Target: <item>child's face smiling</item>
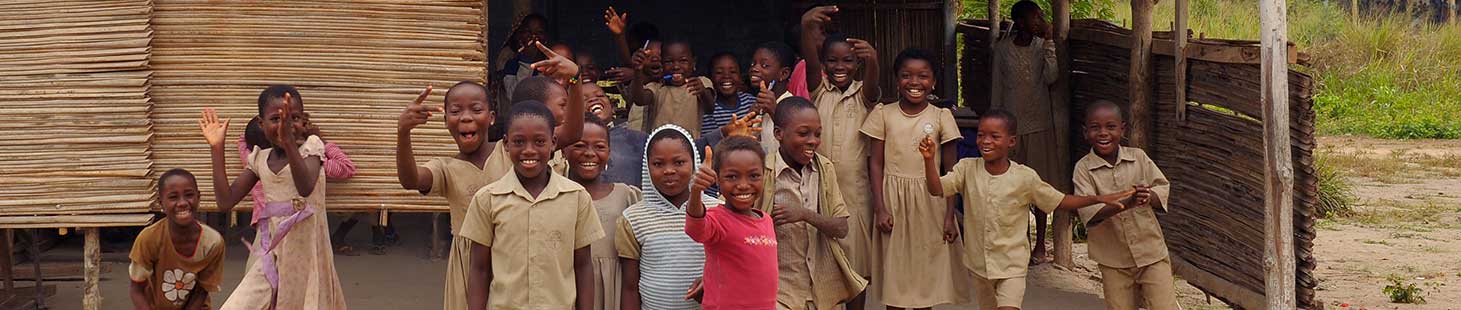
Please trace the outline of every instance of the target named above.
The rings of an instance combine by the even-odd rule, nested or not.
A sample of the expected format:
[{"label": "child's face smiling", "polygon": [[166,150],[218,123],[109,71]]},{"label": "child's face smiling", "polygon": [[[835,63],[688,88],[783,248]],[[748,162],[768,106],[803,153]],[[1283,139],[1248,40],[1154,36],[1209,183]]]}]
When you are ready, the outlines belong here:
[{"label": "child's face smiling", "polygon": [[999,118],[982,118],[979,124],[976,142],[985,161],[998,161],[1007,160],[1009,149],[1013,147],[1016,143],[1014,135],[1008,130],[1007,121]]},{"label": "child's face smiling", "polygon": [[278,137],[279,126],[286,125],[282,123],[283,119],[279,112],[283,107],[283,103],[282,98],[274,98],[268,100],[263,114],[263,118],[260,123],[264,131],[266,137],[274,146],[282,146],[287,142],[297,146],[303,144],[307,139],[309,134],[305,125],[303,107],[302,103],[294,102],[290,108],[293,123],[288,125],[293,126],[292,131],[293,137]]},{"label": "child's face smiling", "polygon": [[547,170],[547,162],[552,153],[554,142],[553,132],[547,120],[540,117],[528,115],[530,116],[521,116],[516,120],[511,122],[511,127],[507,129],[506,146],[509,157],[515,164],[514,169],[518,176],[526,178],[534,178],[542,176]]},{"label": "child's face smiling", "polygon": [[656,141],[651,145],[648,164],[652,183],[663,196],[670,197],[678,197],[689,191],[688,181],[693,175],[693,156],[685,141],[681,138],[669,138]]},{"label": "child's face smiling", "polygon": [[545,88],[546,95],[544,104],[552,113],[559,125],[561,125],[566,121],[567,107],[568,102],[567,98],[567,94],[564,88],[554,83],[549,83],[552,84]]},{"label": "child's face smiling", "polygon": [[779,124],[774,130],[775,137],[780,144],[779,151],[784,159],[794,161],[801,166],[810,164],[815,155],[815,151],[819,146],[821,142],[822,123],[816,109],[802,109],[791,113],[788,124]]},{"label": "child's face smiling", "polygon": [[598,81],[600,73],[599,68],[593,58],[588,52],[578,54],[575,61],[580,67],[579,76],[580,84],[591,84]]},{"label": "child's face smiling", "polygon": [[720,96],[727,97],[733,97],[738,91],[741,77],[739,65],[733,57],[721,57],[714,60],[711,78],[714,84],[713,87]]},{"label": "child's face smiling", "polygon": [[680,43],[664,45],[664,57],[662,59],[666,74],[679,74],[688,77],[694,73],[694,64],[695,60],[692,52],[690,48],[687,44]]},{"label": "child's face smiling", "polygon": [[754,152],[745,150],[735,150],[723,155],[717,174],[718,175],[717,184],[726,198],[728,203],[734,210],[743,212],[751,209],[762,193],[764,185],[762,179],[764,160]]},{"label": "child's face smiling", "polygon": [[566,149],[564,154],[569,162],[571,172],[581,180],[586,181],[598,180],[606,166],[605,164],[610,155],[610,148],[607,131],[604,127],[593,124],[585,124],[582,136],[580,140]]},{"label": "child's face smiling", "polygon": [[926,61],[919,59],[906,60],[902,67],[898,68],[897,74],[898,80],[898,91],[903,100],[910,103],[922,103],[926,102],[928,94],[932,91],[936,81],[930,64]]},{"label": "child's face smiling", "polygon": [[1092,150],[1098,155],[1104,157],[1116,154],[1124,135],[1125,125],[1121,120],[1118,110],[1106,108],[1093,110],[1087,113],[1087,121],[1085,125],[1085,133],[1087,141],[1092,147]]},{"label": "child's face smiling", "polygon": [[194,214],[199,203],[199,193],[195,180],[184,175],[176,175],[163,180],[162,190],[158,199],[161,208],[172,223],[180,227],[193,225],[195,221]]},{"label": "child's face smiling", "polygon": [[771,50],[763,49],[757,49],[753,55],[753,62],[750,68],[750,81],[753,85],[757,85],[763,82],[769,83],[773,81],[780,81],[789,78],[789,71],[784,64],[780,63],[778,59]]},{"label": "child's face smiling", "polygon": [[587,110],[592,113],[601,120],[608,121],[612,121],[615,108],[610,102],[609,99],[601,87],[593,84],[581,84],[577,87],[583,87],[580,92],[584,98],[584,105]]},{"label": "child's face smiling", "polygon": [[826,75],[833,85],[839,88],[846,88],[851,84],[852,80],[851,76],[858,68],[860,64],[858,58],[852,53],[851,44],[843,42],[831,44],[825,52],[825,56],[822,60]]},{"label": "child's face smiling", "polygon": [[446,128],[457,145],[460,152],[466,153],[473,152],[480,148],[487,134],[488,128],[494,123],[494,117],[488,106],[485,91],[480,87],[468,86],[454,90],[445,100],[444,115]]},{"label": "child's face smiling", "polygon": [[662,62],[661,43],[656,41],[657,42],[651,42],[646,49],[648,50],[647,55],[643,63],[644,69],[652,78],[658,79],[664,72],[664,63]]}]

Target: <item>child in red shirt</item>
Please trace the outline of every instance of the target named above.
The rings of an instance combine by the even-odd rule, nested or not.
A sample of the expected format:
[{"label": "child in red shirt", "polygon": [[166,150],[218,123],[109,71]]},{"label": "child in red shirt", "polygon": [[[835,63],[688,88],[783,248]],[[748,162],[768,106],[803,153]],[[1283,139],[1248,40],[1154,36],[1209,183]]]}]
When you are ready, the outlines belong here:
[{"label": "child in red shirt", "polygon": [[[706,163],[700,166],[693,180],[691,197],[687,207],[686,233],[694,240],[704,245],[706,255],[703,283],[704,294],[703,308],[707,310],[726,309],[775,310],[778,278],[777,245],[772,219],[765,213],[752,206],[759,200],[763,190],[762,176],[765,154],[759,142],[749,137],[736,136],[727,138],[716,146],[717,153],[706,149]],[[713,184],[717,183],[727,201],[724,205],[706,210],[700,195]]]}]

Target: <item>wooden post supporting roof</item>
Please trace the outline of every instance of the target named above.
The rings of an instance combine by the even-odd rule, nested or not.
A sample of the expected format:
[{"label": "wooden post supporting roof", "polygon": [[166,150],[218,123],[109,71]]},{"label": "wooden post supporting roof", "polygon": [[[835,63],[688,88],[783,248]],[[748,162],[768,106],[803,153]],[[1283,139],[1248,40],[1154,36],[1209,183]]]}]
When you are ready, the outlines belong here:
[{"label": "wooden post supporting roof", "polygon": [[1282,310],[1295,308],[1296,268],[1293,229],[1294,180],[1293,161],[1290,144],[1288,70],[1286,0],[1259,0],[1260,22],[1262,92],[1265,156],[1264,164],[1265,210],[1265,291],[1268,309]]},{"label": "wooden post supporting roof", "polygon": [[[1056,150],[1060,164],[1068,166],[1074,163],[1070,161],[1071,148],[1070,137],[1070,96],[1069,82],[1070,52],[1068,48],[1068,42],[1071,14],[1070,0],[1053,0],[1051,8],[1058,63],[1059,75],[1051,89],[1052,113],[1054,118],[1057,141]],[[1074,267],[1072,251],[1073,245],[1074,211],[1056,211],[1054,214],[1052,239],[1054,244],[1054,263],[1059,266]],[[1062,191],[1071,192],[1070,179],[1068,174],[1059,172],[1060,181],[1056,182]]]},{"label": "wooden post supporting roof", "polygon": [[1153,39],[1152,28],[1152,14],[1155,4],[1155,0],[1132,0],[1132,39],[1128,88],[1130,104],[1130,141],[1133,147],[1149,149],[1152,140],[1154,121],[1153,117],[1152,88],[1153,83],[1152,48]]},{"label": "wooden post supporting roof", "polygon": [[1174,56],[1175,64],[1175,94],[1174,98],[1177,109],[1176,113],[1179,120],[1186,120],[1187,100],[1187,73],[1188,67],[1186,54],[1186,50],[1188,35],[1188,4],[1189,0],[1176,0],[1175,7],[1175,22],[1173,34],[1175,42],[1176,55]]},{"label": "wooden post supporting roof", "polygon": [[[94,310],[101,309],[101,304],[102,298],[99,285],[100,277],[100,265],[101,259],[99,235],[99,229],[94,227],[84,228],[83,265],[84,282],[82,303],[85,310]],[[42,277],[38,272],[35,277]]]}]

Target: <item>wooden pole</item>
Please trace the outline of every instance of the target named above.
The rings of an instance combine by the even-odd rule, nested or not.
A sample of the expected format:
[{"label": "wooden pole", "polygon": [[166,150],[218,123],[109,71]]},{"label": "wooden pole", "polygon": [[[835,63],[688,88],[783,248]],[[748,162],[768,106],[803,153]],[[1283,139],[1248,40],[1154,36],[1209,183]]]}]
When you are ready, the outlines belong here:
[{"label": "wooden pole", "polygon": [[[988,62],[991,66],[995,63],[994,58],[997,57],[994,52],[994,47],[999,39],[1001,19],[1000,10],[1000,0],[987,0],[988,4],[987,9],[987,13],[990,23],[990,27],[988,35],[988,41],[990,49],[990,61]],[[996,81],[998,78],[998,68],[991,67],[990,74],[991,74],[988,82],[990,86],[990,108],[1003,106],[999,103],[1000,91]]]},{"label": "wooden pole", "polygon": [[[85,310],[94,310],[101,309],[101,302],[102,298],[99,286],[100,276],[100,265],[101,259],[99,235],[98,228],[84,228],[84,260],[83,264],[84,282],[82,303]],[[36,277],[41,277],[38,273]]]},{"label": "wooden pole", "polygon": [[1130,107],[1131,142],[1132,146],[1144,149],[1149,149],[1153,126],[1152,91],[1151,87],[1153,71],[1151,63],[1151,54],[1153,38],[1152,31],[1152,13],[1156,0],[1132,0],[1132,43],[1130,69],[1128,84]]},{"label": "wooden pole", "polygon": [[1186,53],[1188,34],[1188,0],[1176,0],[1175,5],[1175,23],[1173,33],[1177,52],[1175,58],[1175,102],[1177,109],[1177,116],[1179,120],[1186,120],[1187,100],[1186,92],[1187,90],[1187,73],[1188,67]]},{"label": "wooden pole", "polygon": [[1351,0],[1349,1],[1350,5],[1350,14],[1352,19],[1354,19],[1358,18],[1359,10],[1360,10],[1359,5],[1359,0]]},{"label": "wooden pole", "polygon": [[1279,310],[1296,309],[1296,267],[1293,231],[1293,205],[1294,183],[1290,139],[1287,68],[1288,58],[1286,8],[1286,0],[1259,0],[1261,28],[1260,35],[1261,47],[1261,62],[1265,157],[1265,280],[1266,308]]},{"label": "wooden pole", "polygon": [[[1070,167],[1071,145],[1070,115],[1071,105],[1069,93],[1069,73],[1070,54],[1068,50],[1068,35],[1070,27],[1071,11],[1070,0],[1052,0],[1053,22],[1059,72],[1059,76],[1051,89],[1052,111],[1055,122],[1055,130],[1057,141],[1056,149],[1060,163]],[[1073,266],[1073,212],[1057,210],[1054,214],[1054,233],[1052,237],[1054,244],[1054,264],[1068,268]],[[1067,192],[1071,192],[1070,178],[1067,171],[1058,174],[1058,187]]]},{"label": "wooden pole", "polygon": [[40,234],[36,233],[41,229],[28,229],[27,231],[29,238],[28,251],[33,267],[34,276],[35,274],[34,285],[35,299],[36,309],[45,309],[45,294],[44,277],[41,272],[41,253],[39,245],[40,241]]},{"label": "wooden pole", "polygon": [[0,238],[4,238],[0,242],[0,258],[0,274],[3,274],[4,282],[3,288],[5,293],[4,296],[9,297],[14,295],[14,289],[13,242],[14,229],[4,229],[3,234]]}]

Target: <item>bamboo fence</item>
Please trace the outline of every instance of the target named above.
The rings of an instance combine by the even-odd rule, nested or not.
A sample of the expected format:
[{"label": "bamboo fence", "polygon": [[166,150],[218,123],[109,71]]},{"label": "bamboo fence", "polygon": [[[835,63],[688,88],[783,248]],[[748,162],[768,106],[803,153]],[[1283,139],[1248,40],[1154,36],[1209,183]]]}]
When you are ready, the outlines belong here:
[{"label": "bamboo fence", "polygon": [[[341,146],[359,168],[354,178],[327,186],[327,205],[330,210],[359,210],[446,211],[445,200],[405,190],[398,185],[394,166],[396,122],[400,113],[427,84],[435,87],[428,104],[441,105],[447,87],[463,79],[483,83],[485,74],[482,32],[485,26],[483,1],[307,1],[225,2],[190,0],[158,0],[155,5],[153,55],[155,107],[151,118],[156,125],[153,154],[157,170],[180,167],[199,172],[200,184],[210,184],[209,151],[195,123],[204,107],[217,108],[221,115],[232,119],[226,151],[231,180],[243,171],[234,143],[251,117],[257,114],[257,96],[268,84],[287,84],[297,86],[313,122],[321,126],[323,139]],[[455,154],[456,148],[439,117],[414,131],[415,153],[419,160]],[[205,191],[206,208],[213,208],[211,191]]]},{"label": "bamboo fence", "polygon": [[[0,153],[0,217],[72,214],[113,214],[146,212],[155,197],[150,145],[153,126],[148,117],[154,103],[149,96],[151,71],[148,67],[153,31],[150,27],[151,0],[89,1],[12,0],[0,3],[0,102]],[[94,221],[114,221],[106,218],[88,217]]]},{"label": "bamboo fence", "polygon": [[[1176,272],[1201,289],[1238,308],[1264,309],[1264,193],[1261,88],[1257,41],[1191,40],[1188,48],[1187,119],[1179,119],[1177,115],[1174,49],[1171,32],[1156,32],[1153,48],[1156,77],[1153,85],[1155,120],[1153,147],[1147,150],[1172,183],[1170,212],[1159,216]],[[1315,260],[1312,252],[1317,186],[1313,155],[1314,145],[1313,79],[1297,70],[1289,70],[1291,133],[1295,183],[1294,226],[1298,306],[1305,309],[1319,306],[1313,297],[1317,282],[1313,275]],[[1106,22],[1083,20],[1073,22],[1069,43],[1071,58],[1071,116],[1075,122],[1084,115],[1084,104],[1100,99],[1129,103],[1127,85],[1130,62],[1130,31]],[[961,27],[965,44],[960,69],[964,76],[988,76],[987,27],[977,26],[978,21],[965,21]],[[988,83],[964,83],[961,93],[966,103],[988,102]],[[1072,139],[1077,159],[1090,149],[1081,139]],[[1079,137],[1073,128],[1070,137]]]}]

